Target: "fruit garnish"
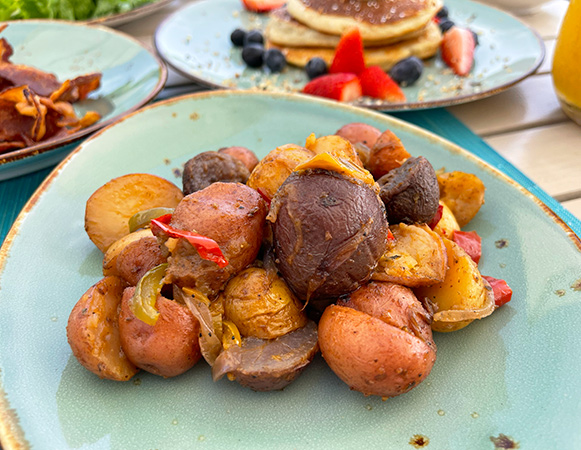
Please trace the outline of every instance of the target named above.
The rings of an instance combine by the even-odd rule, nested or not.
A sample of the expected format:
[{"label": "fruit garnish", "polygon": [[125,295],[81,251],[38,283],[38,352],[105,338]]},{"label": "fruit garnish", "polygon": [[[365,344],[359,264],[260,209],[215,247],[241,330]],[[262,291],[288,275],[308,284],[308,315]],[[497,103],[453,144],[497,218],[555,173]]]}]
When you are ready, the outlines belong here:
[{"label": "fruit garnish", "polygon": [[359,79],[355,74],[349,73],[335,73],[321,76],[311,81],[305,85],[302,92],[308,94],[316,96],[324,97],[344,102],[355,100],[362,95],[362,88]]},{"label": "fruit garnish", "polygon": [[286,2],[286,0],[242,0],[242,3],[245,9],[252,12],[262,13],[263,12],[268,12],[272,10],[283,6]]},{"label": "fruit garnish", "polygon": [[249,30],[245,35],[243,39],[243,46],[246,46],[251,44],[255,44],[264,45],[264,39],[263,35],[260,30]]},{"label": "fruit garnish", "polygon": [[417,81],[421,75],[423,70],[423,64],[422,60],[415,56],[412,56],[401,60],[392,67],[389,74],[392,79],[400,85],[405,86],[411,85]]},{"label": "fruit garnish", "polygon": [[451,20],[447,18],[443,18],[445,19],[440,19],[439,24],[440,29],[442,33],[444,33],[448,31],[450,29],[455,26],[455,23]]},{"label": "fruit garnish", "polygon": [[269,68],[271,72],[280,72],[283,70],[287,63],[286,59],[282,52],[278,48],[267,49],[264,55],[264,64]]},{"label": "fruit garnish", "polygon": [[475,40],[472,31],[464,28],[454,27],[444,34],[441,46],[441,55],[444,62],[459,76],[466,76],[470,71],[472,67],[474,59]]},{"label": "fruit garnish", "polygon": [[236,47],[241,47],[244,45],[244,41],[246,36],[246,31],[241,29],[235,29],[231,34],[230,38],[233,45],[238,46]]},{"label": "fruit garnish", "polygon": [[250,67],[257,68],[262,66],[264,61],[264,54],[265,52],[264,47],[258,44],[251,44],[244,47],[242,51],[242,58],[245,63]]},{"label": "fruit garnish", "polygon": [[386,100],[392,103],[406,102],[406,98],[404,93],[395,81],[378,66],[370,66],[363,71],[360,76],[360,79],[363,95],[379,99]]},{"label": "fruit garnish", "polygon": [[322,58],[318,57],[314,57],[309,60],[306,65],[305,70],[310,80],[314,79],[327,73],[328,73],[328,68],[326,62]]},{"label": "fruit garnish", "polygon": [[362,39],[358,28],[353,28],[342,36],[336,48],[332,63],[329,69],[329,73],[352,73],[359,75],[365,68],[365,64]]}]

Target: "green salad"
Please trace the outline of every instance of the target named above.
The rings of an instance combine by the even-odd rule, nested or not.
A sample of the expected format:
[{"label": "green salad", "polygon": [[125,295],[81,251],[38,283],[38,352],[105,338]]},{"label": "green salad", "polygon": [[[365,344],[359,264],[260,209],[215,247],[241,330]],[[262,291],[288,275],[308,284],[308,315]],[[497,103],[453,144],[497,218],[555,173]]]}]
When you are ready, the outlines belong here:
[{"label": "green salad", "polygon": [[151,3],[154,0],[0,0],[0,21],[4,21],[20,19],[43,18],[70,20],[85,20],[125,12],[147,3]]}]

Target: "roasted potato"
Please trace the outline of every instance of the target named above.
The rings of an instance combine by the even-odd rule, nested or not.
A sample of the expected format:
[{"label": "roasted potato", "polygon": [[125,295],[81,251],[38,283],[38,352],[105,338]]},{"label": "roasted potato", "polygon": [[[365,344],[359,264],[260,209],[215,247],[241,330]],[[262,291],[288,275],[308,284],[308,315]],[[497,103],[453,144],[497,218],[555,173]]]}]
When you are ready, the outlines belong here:
[{"label": "roasted potato", "polygon": [[407,151],[397,136],[389,130],[385,130],[371,148],[367,164],[367,168],[373,175],[375,179],[379,179],[393,169],[401,166],[411,155]]},{"label": "roasted potato", "polygon": [[327,307],[319,323],[319,343],[323,357],[329,366],[349,387],[366,395],[377,395],[383,397],[392,397],[407,392],[426,378],[431,370],[436,358],[436,347],[433,341],[430,326],[430,317],[410,289],[389,283],[377,282],[370,282],[351,294],[348,301]]},{"label": "roasted potato", "polygon": [[370,125],[363,123],[350,123],[340,128],[335,134],[349,141],[354,146],[357,144],[362,144],[371,149],[381,134],[381,131]]},{"label": "roasted potato", "polygon": [[453,239],[454,231],[459,231],[460,227],[457,221],[449,207],[440,199],[439,203],[442,207],[442,216],[436,225],[433,230],[435,232],[441,236],[445,237],[451,240]]},{"label": "roasted potato", "polygon": [[190,159],[185,163],[182,178],[183,190],[184,196],[203,189],[216,182],[231,182],[246,183],[250,174],[250,172],[244,163],[239,159],[231,155],[212,151],[208,151],[199,154]]},{"label": "roasted potato", "polygon": [[440,174],[437,177],[440,194],[440,199],[450,208],[460,227],[467,225],[477,213],[484,203],[485,191],[485,186],[477,176],[473,174],[457,171]]},{"label": "roasted potato", "polygon": [[306,148],[317,154],[326,153],[330,154],[340,159],[344,159],[362,168],[363,168],[363,164],[360,159],[356,150],[352,144],[346,139],[336,135],[329,135],[314,139],[307,140]]},{"label": "roasted potato", "polygon": [[307,321],[306,315],[302,311],[302,304],[294,295],[283,279],[275,273],[270,273],[261,268],[253,267],[243,271],[228,282],[223,294],[223,303],[225,319],[232,321],[237,327],[242,336],[252,336],[264,339],[273,339],[284,335],[306,325]]},{"label": "roasted potato", "polygon": [[122,250],[131,243],[139,240],[145,237],[153,237],[152,231],[148,228],[143,228],[124,236],[110,245],[105,253],[102,264],[103,268],[103,276],[113,275],[118,276],[117,269],[117,259]]},{"label": "roasted potato", "polygon": [[69,317],[66,331],[68,341],[74,355],[81,364],[90,371],[102,378],[119,381],[126,381],[133,377],[138,371],[137,367],[130,361],[122,350],[118,322],[118,310],[122,297],[125,284],[119,277],[107,276],[91,287],[76,304]]},{"label": "roasted potato", "polygon": [[116,274],[130,285],[135,287],[145,273],[168,260],[162,251],[157,240],[154,236],[149,236],[129,243],[119,254],[116,260]]},{"label": "roasted potato", "polygon": [[273,150],[259,162],[252,172],[247,182],[248,186],[254,189],[260,189],[267,197],[272,199],[278,189],[298,164],[307,161],[315,155],[314,152],[298,145],[291,144],[287,144]]},{"label": "roasted potato", "polygon": [[440,236],[425,225],[420,226],[399,224],[390,227],[395,239],[394,243],[382,257],[372,275],[372,279],[382,281],[388,281],[410,287],[428,286],[445,279],[447,267],[447,255],[446,248]]},{"label": "roasted potato", "polygon": [[128,221],[137,212],[156,207],[165,207],[174,208],[180,202],[183,197],[181,190],[170,182],[160,177],[150,174],[137,173],[126,175],[113,179],[95,191],[87,201],[85,213],[85,229],[89,237],[101,251],[105,252],[113,243],[129,233]]},{"label": "roasted potato", "polygon": [[130,304],[135,288],[127,288],[123,294],[119,316],[119,331],[122,348],[128,359],[138,367],[151,373],[165,377],[171,377],[179,375],[187,371],[197,363],[201,357],[198,337],[200,330],[199,322],[185,306],[161,296],[157,298],[156,307],[159,312],[159,317],[154,326],[149,325],[136,318],[131,309]]},{"label": "roasted potato", "polygon": [[414,289],[418,298],[422,299],[426,297],[435,307],[435,312],[431,328],[436,331],[446,332],[459,330],[470,324],[474,318],[482,318],[492,313],[494,309],[494,300],[488,285],[483,279],[476,264],[466,252],[454,242],[446,238],[442,238],[444,242],[448,256],[448,268],[444,281],[433,285]]},{"label": "roasted potato", "polygon": [[259,160],[253,151],[245,147],[237,146],[233,146],[231,147],[225,147],[218,150],[218,153],[227,154],[234,157],[238,159],[246,166],[249,171],[249,173],[253,171],[256,166],[259,162]]}]

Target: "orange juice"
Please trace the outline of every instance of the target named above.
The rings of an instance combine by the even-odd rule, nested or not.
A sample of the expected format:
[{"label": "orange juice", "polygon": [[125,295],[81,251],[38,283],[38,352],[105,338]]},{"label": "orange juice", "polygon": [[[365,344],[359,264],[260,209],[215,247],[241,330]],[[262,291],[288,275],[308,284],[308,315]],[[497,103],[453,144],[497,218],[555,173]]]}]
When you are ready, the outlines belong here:
[{"label": "orange juice", "polygon": [[558,98],[565,113],[577,123],[581,126],[581,0],[571,0],[565,17],[556,43],[552,72],[554,86]]}]

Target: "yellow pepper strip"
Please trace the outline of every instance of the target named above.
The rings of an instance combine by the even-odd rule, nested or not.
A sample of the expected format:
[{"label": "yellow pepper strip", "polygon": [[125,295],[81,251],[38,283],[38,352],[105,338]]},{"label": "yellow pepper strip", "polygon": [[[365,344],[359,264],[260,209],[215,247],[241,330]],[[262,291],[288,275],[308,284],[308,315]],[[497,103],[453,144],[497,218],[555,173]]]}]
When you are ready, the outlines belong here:
[{"label": "yellow pepper strip", "polygon": [[174,210],[173,208],[157,207],[137,212],[129,220],[129,227],[130,233],[135,231],[135,230],[149,226],[151,220],[162,216],[168,214],[173,214]]},{"label": "yellow pepper strip", "polygon": [[163,280],[165,276],[167,267],[167,263],[163,263],[148,271],[140,280],[137,285],[133,296],[130,302],[130,307],[135,316],[140,320],[149,325],[154,326],[158,320],[159,312],[156,308],[156,301],[163,285]]},{"label": "yellow pepper strip", "polygon": [[223,327],[222,344],[225,351],[229,348],[234,345],[241,346],[241,336],[239,331],[237,327],[233,322],[226,320],[222,321]]}]

